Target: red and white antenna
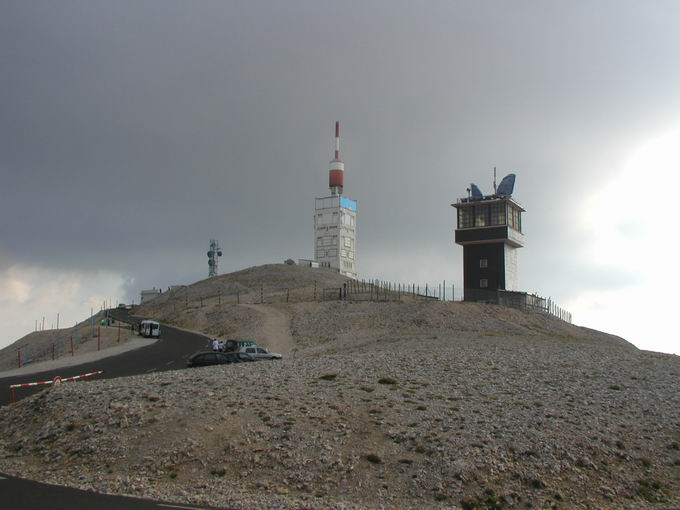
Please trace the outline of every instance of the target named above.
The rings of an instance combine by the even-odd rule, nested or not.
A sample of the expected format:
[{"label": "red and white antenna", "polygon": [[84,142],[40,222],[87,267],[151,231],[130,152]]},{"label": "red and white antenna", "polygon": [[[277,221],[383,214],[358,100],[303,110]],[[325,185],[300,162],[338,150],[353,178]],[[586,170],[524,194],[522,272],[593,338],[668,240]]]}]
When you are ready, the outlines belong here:
[{"label": "red and white antenna", "polygon": [[341,161],[340,158],[340,128],[339,121],[336,121],[335,128],[335,156],[334,161]]},{"label": "red and white antenna", "polygon": [[336,121],[335,128],[335,154],[334,159],[330,162],[329,183],[330,190],[333,195],[341,195],[343,190],[344,178],[344,164],[340,158],[340,128],[339,121]]}]

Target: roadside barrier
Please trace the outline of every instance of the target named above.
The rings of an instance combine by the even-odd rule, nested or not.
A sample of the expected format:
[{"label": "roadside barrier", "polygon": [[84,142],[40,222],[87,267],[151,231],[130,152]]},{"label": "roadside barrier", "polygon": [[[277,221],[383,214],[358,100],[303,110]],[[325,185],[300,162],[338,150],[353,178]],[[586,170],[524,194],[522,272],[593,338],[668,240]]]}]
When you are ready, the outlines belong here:
[{"label": "roadside barrier", "polygon": [[11,391],[11,402],[15,403],[16,400],[15,395],[15,390],[20,388],[24,388],[45,385],[52,385],[56,386],[64,382],[74,381],[82,379],[101,374],[104,372],[100,370],[101,371],[92,372],[75,376],[64,378],[57,376],[51,380],[17,384],[11,385],[9,387]]}]

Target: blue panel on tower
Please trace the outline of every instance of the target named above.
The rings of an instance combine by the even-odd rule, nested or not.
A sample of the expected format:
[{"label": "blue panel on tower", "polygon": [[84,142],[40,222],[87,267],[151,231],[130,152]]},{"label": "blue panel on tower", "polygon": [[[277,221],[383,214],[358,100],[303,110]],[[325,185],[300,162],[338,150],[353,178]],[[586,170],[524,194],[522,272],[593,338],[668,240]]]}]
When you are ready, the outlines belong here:
[{"label": "blue panel on tower", "polygon": [[348,209],[355,212],[357,211],[357,202],[348,198],[344,197],[340,197],[340,206],[343,208]]}]

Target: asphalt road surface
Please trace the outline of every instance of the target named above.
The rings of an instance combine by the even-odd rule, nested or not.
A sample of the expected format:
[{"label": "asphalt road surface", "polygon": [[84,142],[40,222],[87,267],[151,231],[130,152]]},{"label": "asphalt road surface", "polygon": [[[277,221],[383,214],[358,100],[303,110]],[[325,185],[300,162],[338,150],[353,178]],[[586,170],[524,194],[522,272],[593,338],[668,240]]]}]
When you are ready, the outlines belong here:
[{"label": "asphalt road surface", "polygon": [[[203,336],[179,330],[168,326],[161,325],[161,340],[149,346],[92,362],[43,372],[0,379],[0,405],[7,405],[12,397],[8,385],[35,381],[52,380],[55,376],[66,377],[102,370],[104,372],[97,378],[112,378],[185,368],[185,358],[191,354],[206,347],[208,339]],[[0,473],[0,510],[66,510],[95,508],[99,510],[178,509],[193,509],[197,507],[118,496],[112,496],[69,488],[38,483],[13,477]],[[46,387],[23,388],[15,390],[17,401]],[[138,319],[128,317],[126,312],[115,310],[110,315],[125,322],[138,324]],[[63,384],[82,384],[77,381]]]},{"label": "asphalt road surface", "polygon": [[184,509],[197,510],[204,507],[158,502],[150,500],[119,496],[114,496],[79,490],[61,486],[54,486],[2,475],[0,475],[0,508],[7,510],[84,510],[92,509],[101,510],[152,510]]},{"label": "asphalt road surface", "polygon": [[[11,400],[11,392],[8,386],[15,384],[51,380],[58,376],[63,378],[101,370],[104,372],[96,378],[111,378],[184,368],[186,357],[199,350],[203,350],[207,344],[207,337],[179,330],[168,326],[161,325],[161,339],[152,345],[92,362],[31,374],[0,378],[0,405],[7,405]],[[17,400],[42,390],[45,386],[39,386],[28,388],[20,388],[15,390]],[[129,323],[133,322],[137,325],[138,319],[128,317],[127,313],[115,310],[110,313],[113,317]],[[64,384],[79,384],[76,382]]]}]

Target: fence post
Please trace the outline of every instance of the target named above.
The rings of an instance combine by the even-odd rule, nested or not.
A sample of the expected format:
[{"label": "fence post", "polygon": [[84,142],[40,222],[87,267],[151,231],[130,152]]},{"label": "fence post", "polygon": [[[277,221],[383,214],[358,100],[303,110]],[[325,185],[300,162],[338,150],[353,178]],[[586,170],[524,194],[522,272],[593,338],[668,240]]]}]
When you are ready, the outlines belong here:
[{"label": "fence post", "polygon": [[442,288],[443,290],[443,301],[446,301],[446,284],[444,279]]},{"label": "fence post", "polygon": [[455,285],[456,284],[452,283],[452,301],[455,302]]},{"label": "fence post", "polygon": [[101,326],[98,326],[97,334],[98,344],[98,351],[100,351],[101,345]]},{"label": "fence post", "polygon": [[442,291],[441,284],[439,284],[438,291],[439,300],[441,300],[442,295]]},{"label": "fence post", "polygon": [[428,297],[428,284],[426,284],[425,291],[425,296]]}]

